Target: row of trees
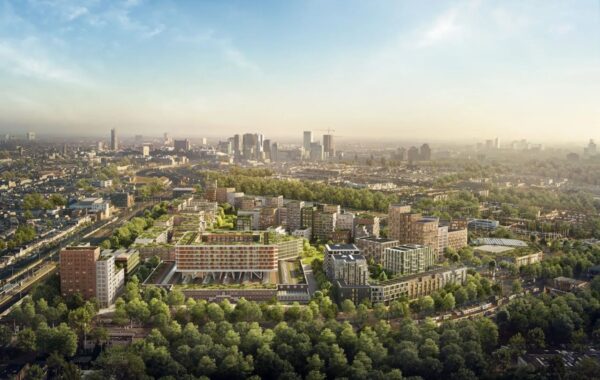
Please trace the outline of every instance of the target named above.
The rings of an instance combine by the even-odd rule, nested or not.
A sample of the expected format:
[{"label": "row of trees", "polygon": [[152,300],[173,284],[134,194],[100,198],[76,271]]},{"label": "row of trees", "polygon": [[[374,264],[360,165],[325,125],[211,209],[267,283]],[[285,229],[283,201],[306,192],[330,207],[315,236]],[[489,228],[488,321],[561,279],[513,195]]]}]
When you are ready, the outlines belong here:
[{"label": "row of trees", "polygon": [[22,208],[25,210],[45,210],[54,208],[58,206],[64,206],[68,203],[65,197],[59,194],[53,194],[46,198],[42,194],[36,193],[27,194],[23,197],[23,201]]},{"label": "row of trees", "polygon": [[217,180],[220,186],[233,187],[240,191],[255,195],[282,195],[288,199],[299,199],[337,204],[354,209],[382,211],[386,212],[389,204],[398,201],[398,196],[365,189],[360,190],[330,185],[318,182],[291,180],[283,180],[244,174],[244,172],[233,171],[232,173],[203,172],[199,173],[205,178],[205,182]]},{"label": "row of trees", "polygon": [[139,235],[145,230],[152,227],[155,219],[167,213],[168,204],[165,202],[161,202],[160,204],[156,205],[151,209],[144,210],[144,217],[135,217],[114,231],[110,238],[105,240],[101,243],[101,247],[107,249],[111,248],[116,249],[123,247],[127,247],[132,244]]}]

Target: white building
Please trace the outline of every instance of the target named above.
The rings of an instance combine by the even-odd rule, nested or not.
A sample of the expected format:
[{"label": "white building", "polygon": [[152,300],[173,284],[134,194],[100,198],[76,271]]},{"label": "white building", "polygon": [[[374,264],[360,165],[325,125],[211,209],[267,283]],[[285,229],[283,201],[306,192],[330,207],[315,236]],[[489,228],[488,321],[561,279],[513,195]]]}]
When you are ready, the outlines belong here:
[{"label": "white building", "polygon": [[72,209],[87,210],[88,213],[101,213],[102,219],[110,217],[110,202],[106,201],[101,198],[84,198],[69,206]]},{"label": "white building", "polygon": [[107,307],[113,304],[117,296],[122,289],[125,281],[124,268],[119,269],[115,267],[115,257],[112,255],[107,255],[105,256],[101,256],[96,263],[96,297],[98,302],[101,307]]}]

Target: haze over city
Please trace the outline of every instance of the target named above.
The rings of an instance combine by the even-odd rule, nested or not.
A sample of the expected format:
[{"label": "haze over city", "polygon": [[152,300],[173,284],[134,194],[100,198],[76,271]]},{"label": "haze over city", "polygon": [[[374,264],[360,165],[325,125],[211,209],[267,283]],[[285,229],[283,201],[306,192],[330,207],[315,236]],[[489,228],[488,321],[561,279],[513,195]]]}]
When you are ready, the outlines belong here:
[{"label": "haze over city", "polygon": [[341,138],[365,138],[449,140],[490,138],[585,142],[600,129],[600,1],[461,1],[445,2],[352,1],[176,2],[131,1],[115,2],[83,1],[7,1],[0,6],[0,132],[13,133],[31,130],[43,135],[106,135],[110,128],[118,128],[122,135],[159,135],[220,137],[253,129],[277,138],[299,136],[302,130],[334,128]]}]

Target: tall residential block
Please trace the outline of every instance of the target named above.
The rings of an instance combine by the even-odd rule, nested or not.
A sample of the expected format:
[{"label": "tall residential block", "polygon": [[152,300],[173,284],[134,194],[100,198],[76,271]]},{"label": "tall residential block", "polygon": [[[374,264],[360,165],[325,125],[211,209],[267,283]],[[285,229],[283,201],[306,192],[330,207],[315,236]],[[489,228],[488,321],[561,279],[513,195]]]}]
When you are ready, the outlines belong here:
[{"label": "tall residential block", "polygon": [[79,292],[86,300],[96,296],[96,262],[100,255],[100,248],[91,246],[83,246],[81,247],[65,247],[60,252],[60,271],[61,293],[64,296],[69,296]]},{"label": "tall residential block", "polygon": [[405,244],[385,249],[383,253],[381,263],[384,269],[394,274],[404,275],[420,273],[426,271],[434,265],[435,261],[435,254],[432,248],[426,246],[413,244]]}]

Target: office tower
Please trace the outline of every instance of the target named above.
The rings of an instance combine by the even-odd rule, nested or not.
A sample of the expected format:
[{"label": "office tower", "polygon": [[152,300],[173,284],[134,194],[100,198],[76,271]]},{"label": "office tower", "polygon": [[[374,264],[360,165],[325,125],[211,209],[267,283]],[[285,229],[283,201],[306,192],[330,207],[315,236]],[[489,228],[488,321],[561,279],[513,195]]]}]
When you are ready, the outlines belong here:
[{"label": "office tower", "polygon": [[271,160],[271,144],[270,139],[265,139],[263,142],[263,148],[264,158],[267,159]]},{"label": "office tower", "polygon": [[426,161],[432,160],[431,159],[431,150],[428,144],[426,143],[422,145],[420,149],[420,156],[421,160]]},{"label": "office tower", "polygon": [[231,141],[227,140],[228,141],[221,141],[218,143],[218,147],[217,147],[219,152],[224,153],[230,155],[232,152],[232,145]]},{"label": "office tower", "polygon": [[311,145],[313,142],[313,138],[312,131],[304,131],[303,136],[303,147],[305,155],[307,158],[310,154],[311,149]]},{"label": "office tower", "polygon": [[396,152],[396,159],[403,161],[407,160],[407,151],[405,148],[401,147],[399,147]]},{"label": "office tower", "polygon": [[99,152],[104,150],[104,142],[102,141],[98,141],[97,144],[97,151],[99,151]]},{"label": "office tower", "polygon": [[496,137],[494,141],[494,148],[497,150],[501,149],[500,148],[500,141],[498,137]]},{"label": "office tower", "polygon": [[143,135],[137,134],[139,135],[135,135],[134,139],[136,147],[137,146],[141,146],[143,143]]},{"label": "office tower", "polygon": [[272,144],[271,151],[271,161],[276,162],[279,160],[278,154],[279,154],[278,142],[277,144],[276,142]]},{"label": "office tower", "polygon": [[238,158],[241,156],[241,143],[240,136],[239,134],[235,134],[233,138],[233,149],[232,147],[235,156]]},{"label": "office tower", "polygon": [[200,142],[201,142],[201,145],[206,146],[207,144],[207,138],[203,137]]},{"label": "office tower", "polygon": [[323,159],[324,154],[323,147],[320,143],[316,142],[312,142],[310,148],[310,160],[313,161],[322,161]]},{"label": "office tower", "polygon": [[419,153],[418,148],[414,147],[416,146],[411,146],[408,151],[407,154],[407,160],[410,162],[414,162],[419,160]]},{"label": "office tower", "polygon": [[255,159],[256,154],[256,140],[257,136],[250,133],[245,133],[242,138],[242,157],[247,160]]},{"label": "office tower", "polygon": [[434,252],[430,247],[414,244],[405,244],[385,249],[382,256],[381,263],[384,269],[394,274],[404,275],[420,273],[426,271],[435,264],[435,256]]},{"label": "office tower", "polygon": [[61,292],[64,297],[78,293],[87,300],[96,296],[96,262],[100,255],[100,247],[84,246],[82,247],[69,247],[63,248],[60,252],[60,270]]},{"label": "office tower", "polygon": [[112,129],[111,130],[111,150],[113,151],[117,151],[119,148],[119,143],[117,134],[117,130],[114,128]]},{"label": "office tower", "polygon": [[36,139],[36,135],[35,132],[27,132],[26,136],[28,141],[33,141]]},{"label": "office tower", "polygon": [[335,153],[334,136],[330,134],[325,134],[327,135],[323,135],[323,145],[324,153],[325,157],[331,158],[335,157]]},{"label": "office tower", "polygon": [[174,140],[174,147],[175,151],[180,152],[186,152],[190,150],[190,142],[188,139],[184,139],[182,140]]},{"label": "office tower", "polygon": [[148,157],[150,154],[150,146],[148,144],[144,144],[143,146],[142,144],[142,156],[144,157]]}]

